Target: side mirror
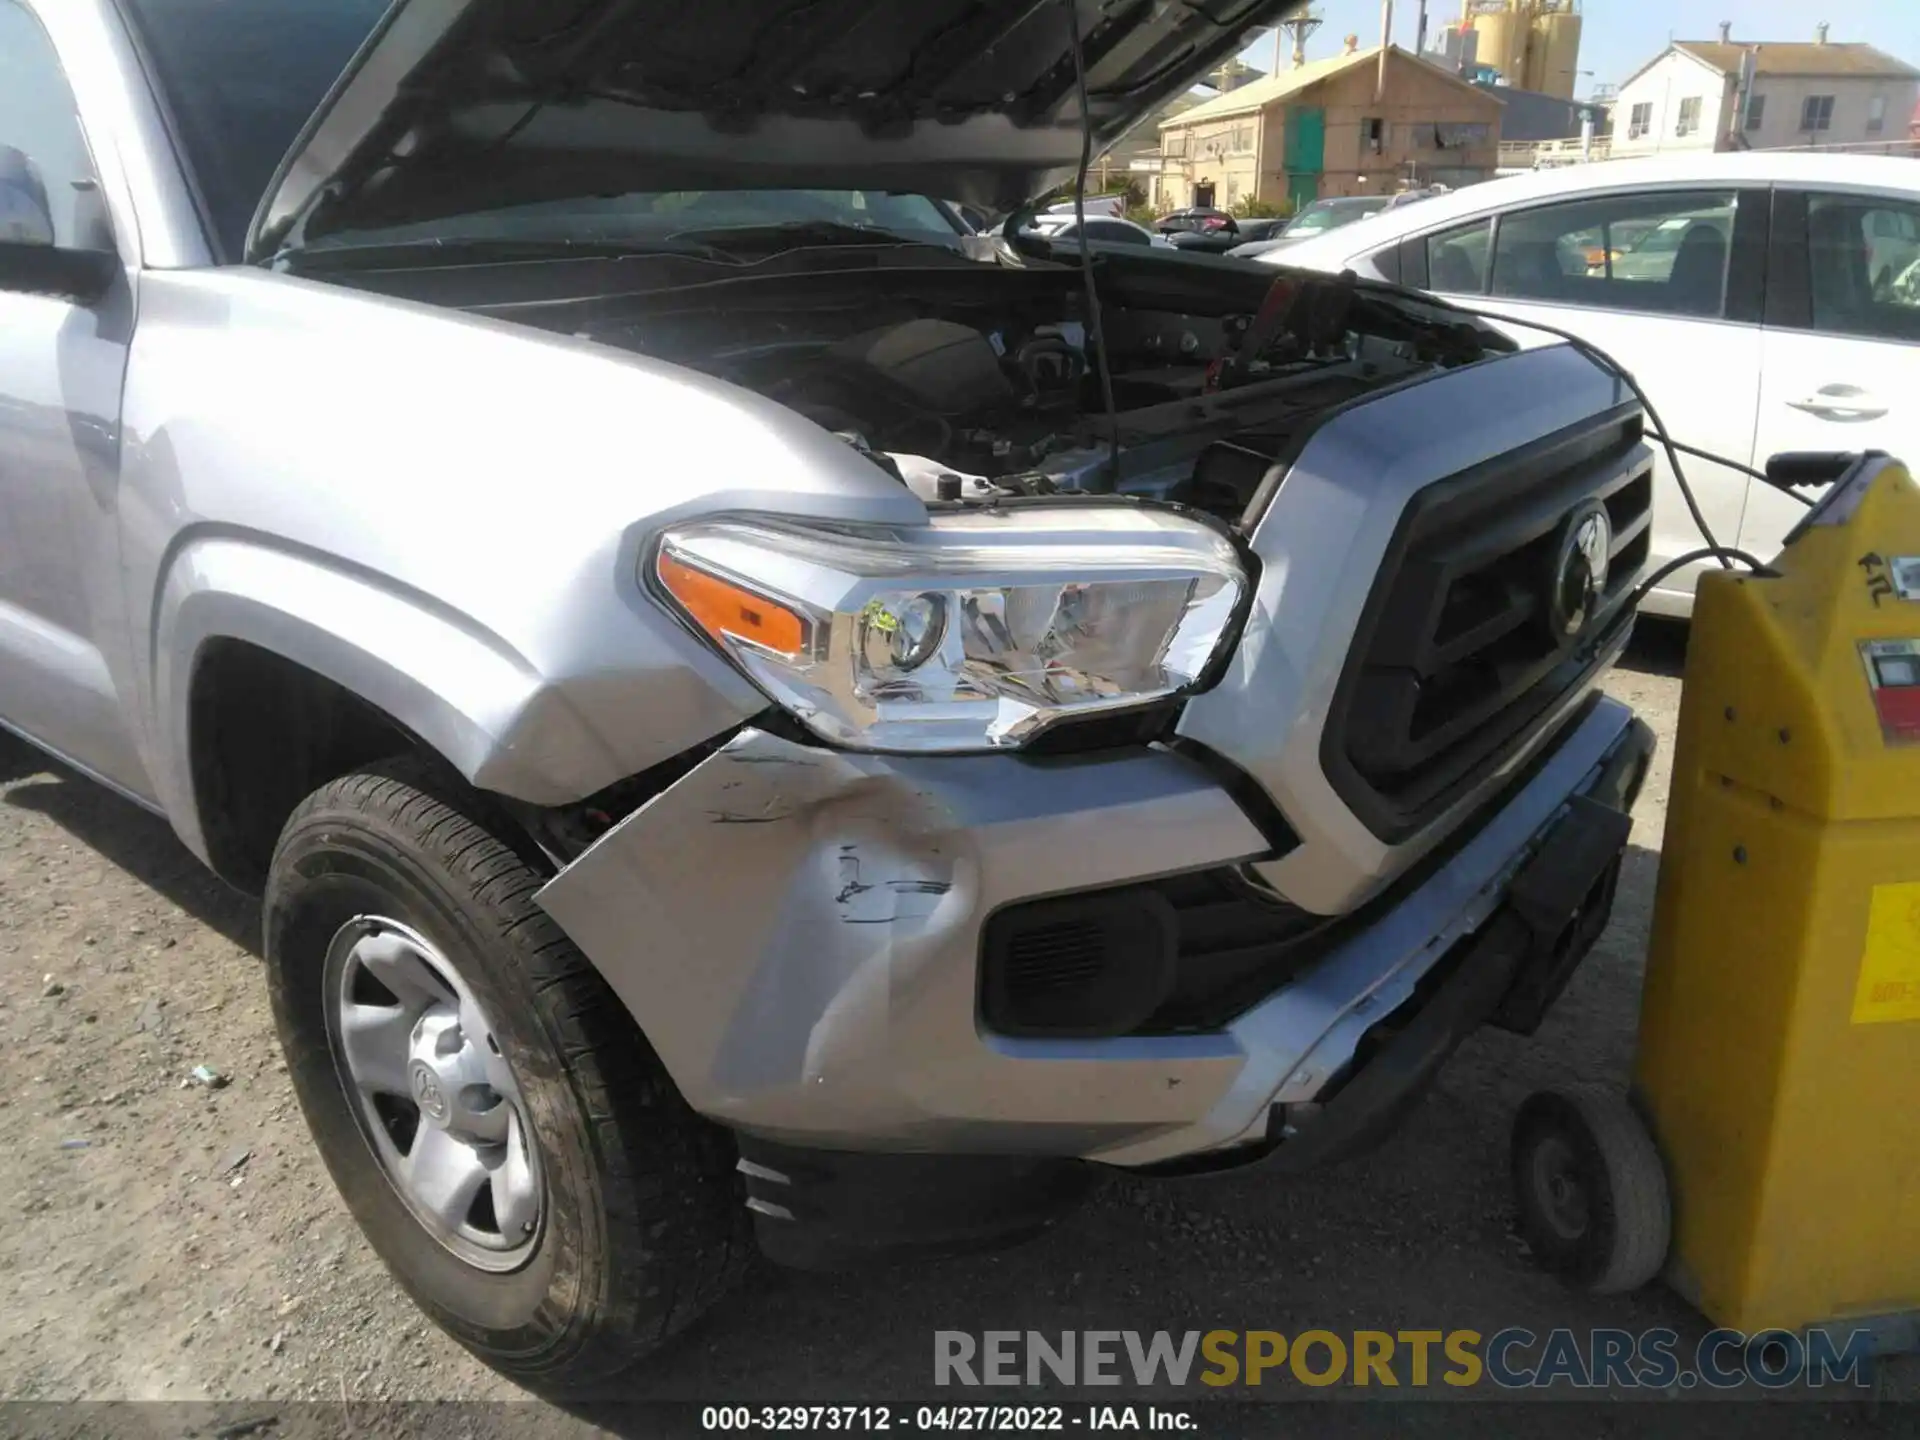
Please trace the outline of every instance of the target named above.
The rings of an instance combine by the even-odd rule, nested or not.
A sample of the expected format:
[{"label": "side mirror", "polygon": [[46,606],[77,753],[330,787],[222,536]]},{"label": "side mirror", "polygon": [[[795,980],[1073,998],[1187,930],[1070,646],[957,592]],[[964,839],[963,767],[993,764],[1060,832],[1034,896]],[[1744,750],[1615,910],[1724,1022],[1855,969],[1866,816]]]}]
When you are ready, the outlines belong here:
[{"label": "side mirror", "polygon": [[0,290],[55,295],[89,303],[103,296],[120,270],[110,218],[97,182],[89,176],[68,181],[73,191],[73,229],[62,246],[44,178],[29,157],[17,148],[0,144]]},{"label": "side mirror", "polygon": [[118,253],[101,250],[64,248],[26,241],[0,240],[0,290],[58,296],[89,304],[105,295],[122,269]]}]

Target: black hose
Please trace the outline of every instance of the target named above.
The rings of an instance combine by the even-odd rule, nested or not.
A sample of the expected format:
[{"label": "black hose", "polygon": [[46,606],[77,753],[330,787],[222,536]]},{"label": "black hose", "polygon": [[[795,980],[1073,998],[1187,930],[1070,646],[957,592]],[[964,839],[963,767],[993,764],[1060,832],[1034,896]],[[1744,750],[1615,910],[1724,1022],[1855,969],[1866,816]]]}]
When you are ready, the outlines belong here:
[{"label": "black hose", "polygon": [[1761,577],[1773,576],[1779,573],[1744,550],[1729,547],[1709,546],[1686,552],[1664,563],[1642,579],[1630,596],[1628,602],[1629,608],[1637,608],[1661,581],[1676,571],[1697,560],[1710,557],[1719,559],[1725,568],[1731,568],[1730,560],[1737,560],[1746,565],[1754,575]]},{"label": "black hose", "polygon": [[[1625,367],[1599,347],[1571,332],[1534,320],[1472,309],[1432,296],[1432,304],[1489,322],[1514,324],[1552,335],[1565,341],[1626,384],[1642,407],[1650,427],[1663,447],[1692,520],[1708,543],[1701,551],[1690,552],[1692,559],[1711,554],[1725,568],[1732,569],[1731,556],[1740,553],[1720,545],[1707,523],[1679,459],[1680,446],[1672,440],[1656,409],[1637,381]],[[1692,447],[1684,447],[1689,452],[1752,474],[1748,468]]]},{"label": "black hose", "polygon": [[1811,509],[1815,502],[1767,473],[1732,461],[1708,451],[1676,441],[1669,441],[1674,449],[1733,469],[1763,482]]},{"label": "black hose", "polygon": [[1091,345],[1098,367],[1109,436],[1109,458],[1102,490],[1109,493],[1117,488],[1120,472],[1120,426],[1092,259],[1088,244],[1084,205],[1086,181],[1093,157],[1094,135],[1076,0],[1062,0],[1067,14],[1081,129],[1081,150],[1074,194],[1074,212],[1087,309]]}]

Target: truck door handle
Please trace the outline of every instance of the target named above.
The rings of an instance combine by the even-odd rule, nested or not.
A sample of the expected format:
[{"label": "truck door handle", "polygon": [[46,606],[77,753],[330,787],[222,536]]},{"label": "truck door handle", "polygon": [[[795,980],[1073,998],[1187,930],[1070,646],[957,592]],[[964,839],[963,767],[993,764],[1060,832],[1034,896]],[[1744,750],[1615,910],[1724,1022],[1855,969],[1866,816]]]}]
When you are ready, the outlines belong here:
[{"label": "truck door handle", "polygon": [[1786,402],[1790,407],[1823,419],[1838,421],[1864,421],[1884,417],[1888,412],[1887,407],[1861,387],[1843,383],[1824,385],[1811,395],[1801,399]]}]

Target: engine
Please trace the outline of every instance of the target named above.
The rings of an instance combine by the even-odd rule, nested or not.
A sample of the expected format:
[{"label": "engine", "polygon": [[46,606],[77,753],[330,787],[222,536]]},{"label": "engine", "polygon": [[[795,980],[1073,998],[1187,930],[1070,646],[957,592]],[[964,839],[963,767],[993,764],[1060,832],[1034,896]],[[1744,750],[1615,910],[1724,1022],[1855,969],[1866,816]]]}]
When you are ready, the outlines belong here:
[{"label": "engine", "polygon": [[896,456],[896,469],[918,489],[921,474],[951,473],[984,481],[1034,472],[1049,455],[1074,445],[1089,366],[1080,325],[985,329],[945,319],[921,317],[864,330],[803,357],[782,357],[775,376],[747,382],[875,456]]},{"label": "engine", "polygon": [[1118,433],[1118,486],[1113,479],[1115,448],[1098,367],[1083,325],[1076,321],[985,328],[940,318],[915,318],[860,332],[803,358],[784,357],[777,378],[760,377],[755,387],[838,434],[930,502],[991,500],[995,497],[1110,488],[1198,506],[1237,519],[1302,419],[1378,387],[1391,356],[1368,358],[1343,336],[1335,353],[1311,356],[1227,393],[1209,390],[1210,368],[1228,346],[1232,323],[1122,312],[1107,320]]},{"label": "engine", "polygon": [[[708,372],[776,400],[830,430],[930,503],[974,502],[1063,491],[1112,491],[1187,504],[1237,522],[1301,430],[1330,409],[1423,370],[1481,359],[1492,333],[1421,312],[1417,300],[1360,295],[1350,280],[1280,276],[1261,267],[1152,265],[1102,281],[1098,344],[1078,272],[1064,267],[1009,268],[969,265],[900,275],[839,273],[733,282],[728,299],[670,289],[614,298],[582,329],[578,302],[556,306],[555,328]],[[539,312],[522,305],[514,318],[541,324]]]}]

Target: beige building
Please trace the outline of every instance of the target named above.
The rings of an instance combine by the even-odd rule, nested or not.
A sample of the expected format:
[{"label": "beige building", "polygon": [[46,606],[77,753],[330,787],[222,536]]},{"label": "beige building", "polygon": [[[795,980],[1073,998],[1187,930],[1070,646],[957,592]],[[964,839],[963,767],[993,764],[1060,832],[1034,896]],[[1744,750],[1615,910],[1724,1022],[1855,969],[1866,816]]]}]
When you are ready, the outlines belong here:
[{"label": "beige building", "polygon": [[[1723,149],[1835,146],[1905,148],[1908,121],[1920,99],[1920,71],[1866,44],[1830,42],[1822,24],[1813,43],[1748,42],[1735,38],[1725,26],[1719,42],[1676,41],[1622,84],[1612,111],[1611,155],[1616,158]],[[1751,64],[1751,82],[1744,94],[1740,91],[1744,66]]]},{"label": "beige building", "polygon": [[1325,196],[1390,193],[1412,184],[1466,184],[1492,176],[1497,160],[1502,104],[1496,97],[1397,47],[1387,49],[1383,82],[1380,50],[1360,50],[1350,36],[1344,53],[1248,83],[1161,123],[1159,154],[1135,165],[1136,178],[1152,180],[1149,198],[1161,211],[1197,205],[1231,208],[1250,200],[1293,209]]},{"label": "beige building", "polygon": [[1140,122],[1109,150],[1096,157],[1090,173],[1090,193],[1107,193],[1119,186],[1134,182],[1151,201],[1152,177],[1159,169],[1159,139],[1158,126],[1196,107],[1204,98],[1191,92],[1177,97],[1157,113]]}]

